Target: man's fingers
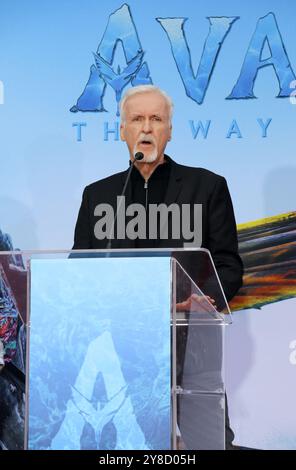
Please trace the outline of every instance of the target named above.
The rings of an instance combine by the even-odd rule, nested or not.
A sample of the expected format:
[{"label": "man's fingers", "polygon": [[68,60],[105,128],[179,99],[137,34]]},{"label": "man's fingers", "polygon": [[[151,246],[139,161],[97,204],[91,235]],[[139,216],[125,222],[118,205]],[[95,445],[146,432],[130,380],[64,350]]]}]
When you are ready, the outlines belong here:
[{"label": "man's fingers", "polygon": [[208,296],[204,296],[196,294],[192,294],[191,296],[184,301],[176,304],[176,310],[179,311],[183,311],[212,312],[214,307],[215,310],[217,308],[215,302],[215,300]]},{"label": "man's fingers", "polygon": [[190,308],[190,303],[188,298],[186,301],[180,302],[176,304],[176,311],[180,311],[189,310]]}]

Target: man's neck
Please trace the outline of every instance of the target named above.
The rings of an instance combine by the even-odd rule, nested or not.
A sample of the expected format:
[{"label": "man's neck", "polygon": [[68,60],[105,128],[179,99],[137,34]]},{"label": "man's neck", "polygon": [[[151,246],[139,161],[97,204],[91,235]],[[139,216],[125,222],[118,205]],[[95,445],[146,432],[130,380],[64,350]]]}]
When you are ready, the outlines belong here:
[{"label": "man's neck", "polygon": [[141,163],[140,161],[136,161],[134,165],[136,165],[135,166],[141,174],[145,181],[149,181],[148,180],[157,167],[165,162],[164,155],[162,155],[162,157],[158,160],[154,162],[150,163]]}]

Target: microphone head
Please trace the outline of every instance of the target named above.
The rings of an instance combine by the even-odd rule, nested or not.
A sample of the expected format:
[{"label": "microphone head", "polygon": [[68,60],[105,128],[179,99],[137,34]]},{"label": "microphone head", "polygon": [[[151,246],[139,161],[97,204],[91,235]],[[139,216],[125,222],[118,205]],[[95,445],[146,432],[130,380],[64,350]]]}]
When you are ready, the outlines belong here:
[{"label": "microphone head", "polygon": [[140,161],[138,160],[142,160],[144,158],[144,154],[141,152],[137,152],[134,156],[135,160]]}]

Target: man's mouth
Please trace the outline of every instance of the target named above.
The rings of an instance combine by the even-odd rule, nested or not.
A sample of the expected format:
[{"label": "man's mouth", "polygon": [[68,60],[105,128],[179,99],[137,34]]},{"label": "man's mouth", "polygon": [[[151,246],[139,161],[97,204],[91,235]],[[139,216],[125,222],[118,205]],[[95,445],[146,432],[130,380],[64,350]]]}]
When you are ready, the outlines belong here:
[{"label": "man's mouth", "polygon": [[140,145],[144,146],[148,146],[153,145],[151,141],[147,140],[143,139],[145,140],[141,140],[140,143]]}]

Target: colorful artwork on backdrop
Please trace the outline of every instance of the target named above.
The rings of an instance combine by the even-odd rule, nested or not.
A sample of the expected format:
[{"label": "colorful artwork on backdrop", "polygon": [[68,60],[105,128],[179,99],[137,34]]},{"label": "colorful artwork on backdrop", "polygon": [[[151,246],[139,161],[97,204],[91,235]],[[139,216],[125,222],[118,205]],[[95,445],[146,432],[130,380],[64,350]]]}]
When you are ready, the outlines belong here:
[{"label": "colorful artwork on backdrop", "polygon": [[270,303],[282,301],[296,296],[296,258],[295,254],[296,242],[296,212],[284,214],[257,221],[239,225],[238,230],[240,253],[243,260],[245,272],[244,279],[244,283],[238,294],[231,303],[231,310],[244,310],[250,308],[261,308]]}]

